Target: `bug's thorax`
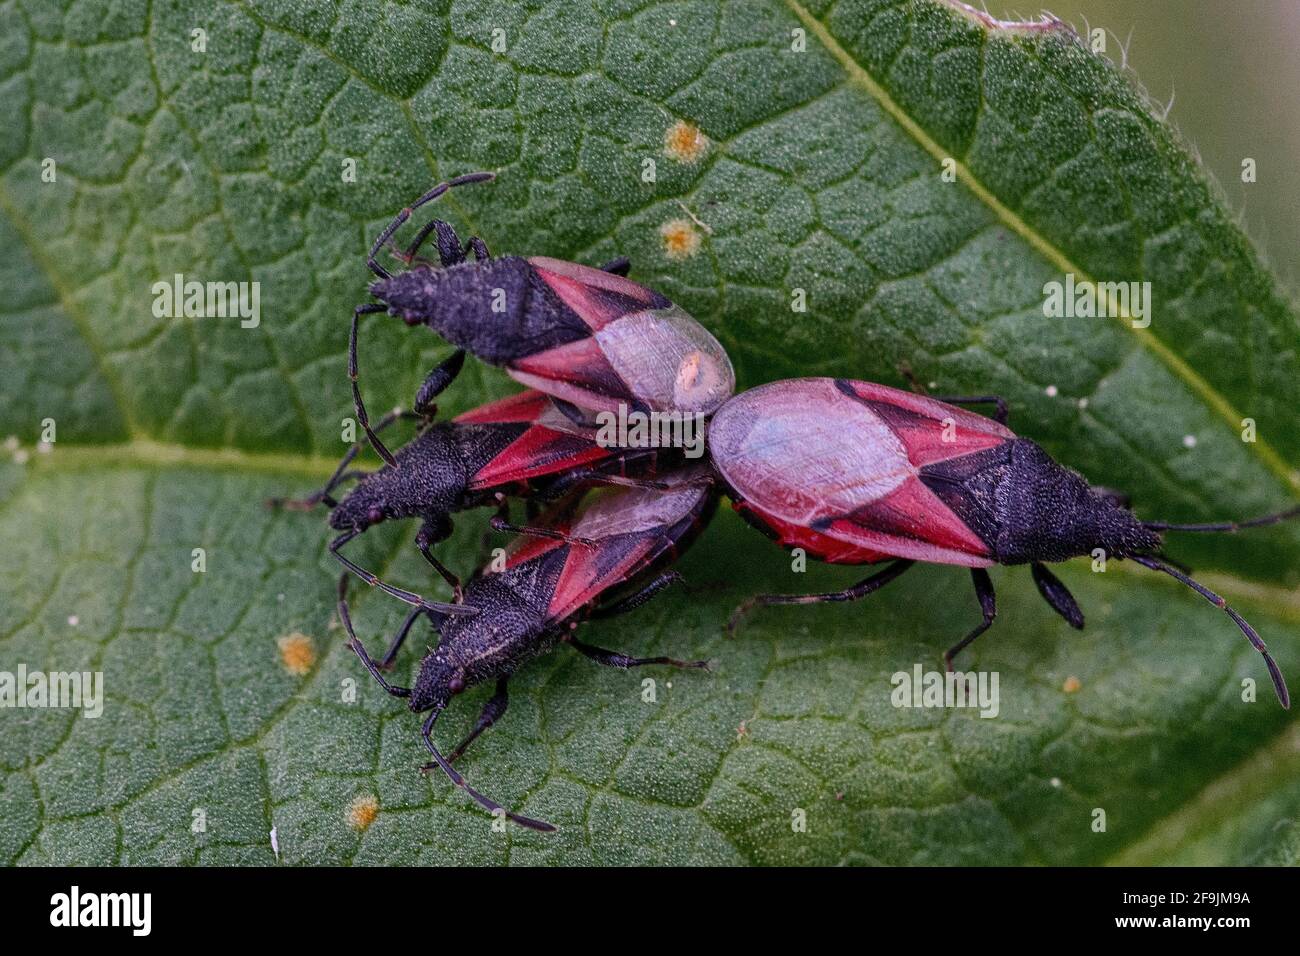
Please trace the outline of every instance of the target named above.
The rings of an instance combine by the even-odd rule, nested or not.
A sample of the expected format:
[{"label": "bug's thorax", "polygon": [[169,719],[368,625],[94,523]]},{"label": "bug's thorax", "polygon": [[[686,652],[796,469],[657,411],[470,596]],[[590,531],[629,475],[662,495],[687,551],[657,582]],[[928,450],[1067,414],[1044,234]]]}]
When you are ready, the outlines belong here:
[{"label": "bug's thorax", "polygon": [[441,638],[438,645],[422,662],[419,682],[427,678],[431,687],[441,684],[453,687],[458,679],[464,689],[511,674],[527,660],[548,650],[554,642],[548,639],[545,611],[550,580],[543,567],[529,566],[475,576],[466,587],[465,602],[478,609],[478,614],[470,617],[444,619],[440,625]]},{"label": "bug's thorax", "polygon": [[372,283],[369,291],[388,307],[388,311],[412,324],[425,324],[455,345],[466,350],[492,365],[505,365],[520,358],[591,336],[591,329],[566,306],[525,258],[505,256],[481,262],[468,261],[441,268],[418,267]]},{"label": "bug's thorax", "polygon": [[[993,553],[1001,564],[1017,564],[1035,561],[1059,561],[1100,551],[1115,559],[1159,549],[1159,535],[1143,526],[1136,516],[1111,496],[1095,491],[1081,475],[1053,461],[1041,447],[1027,439],[1017,439],[1008,447],[1007,463],[1001,467],[992,491],[997,530]],[[978,496],[980,479],[975,475],[969,485]]]},{"label": "bug's thorax", "polygon": [[358,528],[363,529],[384,520],[414,517],[435,517],[460,507],[467,483],[461,452],[460,432],[464,427],[441,423],[427,429],[397,452],[397,467],[386,465],[364,477],[330,514],[331,525],[337,529]]}]

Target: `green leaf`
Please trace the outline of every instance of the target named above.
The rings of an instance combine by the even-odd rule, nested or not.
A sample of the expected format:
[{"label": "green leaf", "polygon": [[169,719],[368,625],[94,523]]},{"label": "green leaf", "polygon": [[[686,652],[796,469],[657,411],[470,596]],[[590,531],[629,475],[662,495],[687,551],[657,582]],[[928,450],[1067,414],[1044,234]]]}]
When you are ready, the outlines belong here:
[{"label": "green leaf", "polygon": [[[669,592],[629,616],[584,626],[585,640],[634,653],[713,658],[714,673],[606,672],[561,649],[512,680],[510,712],[463,760],[469,781],[512,808],[556,822],[558,834],[502,831],[443,778],[419,775],[418,721],[372,683],[340,642],[322,520],[263,509],[261,499],[318,486],[341,453],[340,422],[351,413],[344,363],[347,315],[365,296],[364,250],[393,213],[444,175],[493,167],[498,181],[448,195],[436,211],[499,252],[542,253],[594,263],[629,254],[635,277],[662,289],[712,328],[731,352],[743,387],[790,375],[841,374],[899,384],[901,360],[940,393],[1005,394],[1014,427],[1096,482],[1129,491],[1143,516],[1197,520],[1274,510],[1300,493],[1300,373],[1296,317],[1198,165],[1125,74],[1062,29],[1001,29],[943,2],[836,2],[352,3],[335,12],[289,2],[10,2],[0,6],[0,240],[4,241],[0,432],[23,443],[0,470],[0,670],[102,671],[106,695],[101,718],[66,709],[0,710],[0,860],[22,863],[274,863],[308,863],[1030,863],[1295,862],[1296,746],[1257,656],[1224,616],[1172,581],[1112,562],[1102,575],[1080,561],[1059,570],[1089,618],[1076,634],[1043,605],[1023,568],[998,570],[999,623],[968,652],[968,666],[1000,674],[1001,713],[894,708],[890,675],[937,660],[979,617],[960,569],[925,566],[860,605],[769,609],[727,640],[720,625],[747,594],[844,587],[855,569],[791,570],[790,558],[726,513],[680,565],[694,590]],[[1229,538],[1175,541],[1171,547],[1256,623],[1291,675],[1300,674],[1300,534],[1280,528]],[[407,400],[445,345],[379,316],[364,328],[361,383],[374,410]],[[1044,284],[1064,277],[1151,282],[1152,321],[1043,317]],[[174,276],[261,284],[261,321],[155,318],[152,285]],[[392,580],[438,594],[403,528],[368,533],[355,555]],[[511,389],[500,374],[472,365],[448,395],[448,414]],[[402,607],[367,593],[355,602],[359,629],[374,647],[401,622]],[[443,556],[466,572],[481,552],[482,516],[464,515]],[[445,741],[465,733],[488,692],[476,688],[439,723]],[[669,156],[665,136],[680,121],[708,137],[699,157]],[[664,225],[684,220],[700,242],[668,248]],[[34,450],[48,419],[58,427],[52,449]],[[297,634],[311,653],[288,654],[280,639]],[[1260,683],[1259,701],[1243,703],[1242,679]]]}]

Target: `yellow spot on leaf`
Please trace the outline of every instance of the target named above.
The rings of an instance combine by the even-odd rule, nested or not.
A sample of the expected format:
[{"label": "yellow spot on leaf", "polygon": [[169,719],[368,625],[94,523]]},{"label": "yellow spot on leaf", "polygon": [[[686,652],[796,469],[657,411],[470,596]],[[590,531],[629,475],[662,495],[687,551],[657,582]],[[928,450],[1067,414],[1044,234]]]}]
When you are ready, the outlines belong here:
[{"label": "yellow spot on leaf", "polygon": [[672,259],[684,259],[694,255],[699,250],[701,239],[698,231],[689,219],[674,219],[663,224],[659,229],[663,242],[666,255]]},{"label": "yellow spot on leaf", "polygon": [[1082,685],[1080,679],[1074,676],[1067,677],[1062,686],[1063,692],[1070,694],[1075,693],[1081,689]]},{"label": "yellow spot on leaf", "polygon": [[277,639],[282,665],[293,675],[302,676],[308,673],[316,662],[317,654],[312,638],[299,632],[295,632]]},{"label": "yellow spot on leaf", "polygon": [[678,121],[666,130],[664,138],[664,152],[672,159],[683,164],[692,164],[698,161],[708,149],[709,140],[696,125],[682,121]]},{"label": "yellow spot on leaf", "polygon": [[353,800],[348,809],[347,817],[349,825],[359,831],[365,831],[374,821],[377,816],[379,808],[379,802],[377,798],[371,795],[360,795]]}]

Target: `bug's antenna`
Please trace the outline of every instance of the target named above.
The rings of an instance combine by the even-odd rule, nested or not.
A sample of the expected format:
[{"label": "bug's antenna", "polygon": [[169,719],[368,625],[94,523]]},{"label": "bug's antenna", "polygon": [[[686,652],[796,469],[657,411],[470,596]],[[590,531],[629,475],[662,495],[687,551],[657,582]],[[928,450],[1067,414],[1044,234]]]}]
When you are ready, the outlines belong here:
[{"label": "bug's antenna", "polygon": [[367,262],[368,267],[382,279],[391,278],[391,274],[377,263],[375,258],[382,247],[392,236],[410,217],[415,210],[439,197],[454,187],[495,179],[495,173],[486,171],[467,174],[441,183],[434,187],[409,206],[403,209],[381,233],[371,248]]},{"label": "bug's antenna", "polygon": [[1145,528],[1155,531],[1223,532],[1235,532],[1242,529],[1271,525],[1300,516],[1300,505],[1286,510],[1244,521],[1195,524],[1176,524],[1158,521],[1142,523]]},{"label": "bug's antenna", "polygon": [[1284,678],[1278,666],[1255,629],[1218,595],[1179,570],[1152,556],[1134,555],[1132,559],[1147,567],[1167,574],[1196,591],[1231,617],[1255,649],[1263,656],[1277,695],[1280,702],[1285,709],[1290,708],[1290,696]]},{"label": "bug's antenna", "polygon": [[459,772],[455,770],[437,749],[431,738],[432,728],[442,710],[438,709],[432,712],[426,720],[422,729],[422,737],[427,748],[434,758],[434,763],[425,765],[422,769],[427,771],[439,766],[456,786],[466,791],[469,796],[490,812],[495,813],[499,810],[509,819],[524,827],[544,832],[554,832],[556,827],[548,823],[512,813],[470,786]]}]

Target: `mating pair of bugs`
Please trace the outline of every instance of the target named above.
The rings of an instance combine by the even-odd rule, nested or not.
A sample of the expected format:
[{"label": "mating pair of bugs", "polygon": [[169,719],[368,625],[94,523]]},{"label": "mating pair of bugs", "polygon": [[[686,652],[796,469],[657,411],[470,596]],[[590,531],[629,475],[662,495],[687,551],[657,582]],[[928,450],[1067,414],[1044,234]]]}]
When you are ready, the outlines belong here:
[{"label": "mating pair of bugs", "polygon": [[[822,378],[778,381],[734,395],[734,374],[724,349],[695,319],[657,292],[628,280],[625,258],[598,269],[544,257],[491,257],[481,238],[462,243],[450,224],[434,219],[398,257],[409,269],[392,275],[375,258],[415,210],[456,186],[493,178],[478,172],[439,185],[397,215],[369,250],[375,302],[357,307],[351,321],[348,367],[357,419],[385,465],[371,474],[348,469],[361,447],[353,446],[322,490],[287,505],[330,507],[331,551],[343,564],[338,609],[350,646],[384,689],[426,713],[421,736],[438,768],[483,806],[535,830],[553,830],[550,824],[511,813],[469,786],[451,763],[506,711],[508,679],[523,662],[564,642],[601,664],[625,668],[649,663],[704,668],[705,662],[633,657],[585,644],[573,635],[580,619],[632,610],[680,577],[669,566],[699,534],[724,494],[744,517],[782,545],[834,564],[889,564],[853,586],[833,593],[757,596],[736,609],[729,630],[754,605],[858,600],[890,582],[918,561],[969,567],[982,620],[944,654],[945,665],[992,624],[997,608],[988,566],[1028,564],[1041,595],[1073,628],[1085,623],[1075,599],[1045,564],[1101,551],[1170,575],[1227,613],[1263,657],[1281,704],[1290,704],[1281,672],[1255,630],[1221,598],[1161,556],[1162,531],[1235,531],[1300,515],[1300,507],[1248,521],[1190,525],[1138,519],[1122,495],[1094,486],[1006,427],[1007,407],[997,396],[933,398],[862,381]],[[357,337],[360,317],[382,311],[431,327],[457,348],[425,378],[410,413],[393,412],[371,427],[358,385]],[[433,602],[382,581],[341,553],[344,546],[377,522],[419,517],[416,548],[455,591],[454,603]],[[687,462],[672,451],[618,448],[597,443],[592,415],[619,409],[710,416],[707,461]],[[431,551],[450,534],[452,512],[495,504],[494,529],[515,532],[502,571],[479,571],[465,586]],[[504,369],[529,390],[443,422],[433,422],[434,400],[459,374],[467,352]],[[353,630],[345,596],[349,572],[412,606],[383,658],[373,661]],[[453,696],[486,680],[497,685],[469,736],[445,757],[431,739],[434,724]],[[438,645],[423,660],[413,688],[394,686],[383,677],[421,614],[441,633]],[[514,495],[553,503],[535,523],[511,525],[505,501]],[[378,434],[402,416],[421,422],[417,436],[393,454]],[[430,235],[437,241],[437,263],[417,256]],[[973,404],[996,407],[990,419],[955,406]],[[347,479],[359,482],[340,502],[333,493]],[[616,486],[602,494],[586,494],[593,485]]]}]

